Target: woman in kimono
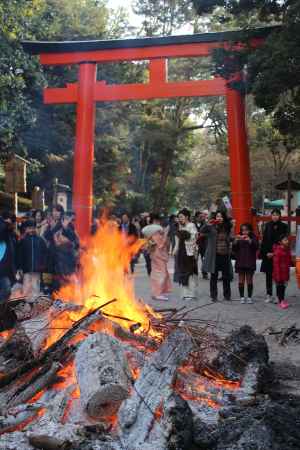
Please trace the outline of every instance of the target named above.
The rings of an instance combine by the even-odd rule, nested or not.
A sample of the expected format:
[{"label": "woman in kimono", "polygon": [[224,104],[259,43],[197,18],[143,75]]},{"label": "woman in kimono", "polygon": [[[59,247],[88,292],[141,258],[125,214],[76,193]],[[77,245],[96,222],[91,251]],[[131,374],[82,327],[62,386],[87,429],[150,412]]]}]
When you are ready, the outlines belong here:
[{"label": "woman in kimono", "polygon": [[171,292],[171,283],[167,265],[169,256],[169,246],[170,244],[168,236],[169,231],[168,227],[164,229],[160,226],[160,217],[153,214],[151,217],[153,226],[157,225],[157,231],[154,232],[148,242],[148,247],[151,260],[151,270],[150,281],[152,298],[156,300],[168,300],[167,294]]}]

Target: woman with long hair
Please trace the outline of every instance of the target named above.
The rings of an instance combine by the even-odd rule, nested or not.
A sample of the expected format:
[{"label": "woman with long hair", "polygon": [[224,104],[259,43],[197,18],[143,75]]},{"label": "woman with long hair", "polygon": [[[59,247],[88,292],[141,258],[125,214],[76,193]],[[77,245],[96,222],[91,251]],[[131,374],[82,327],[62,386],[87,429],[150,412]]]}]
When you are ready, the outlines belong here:
[{"label": "woman with long hair", "polygon": [[197,299],[196,290],[198,278],[197,255],[197,245],[196,241],[197,237],[197,230],[194,223],[190,221],[191,215],[190,211],[186,209],[182,209],[178,215],[179,224],[176,234],[176,242],[174,251],[175,257],[176,277],[174,280],[178,282],[182,287],[182,297],[184,300]]},{"label": "woman with long hair", "polygon": [[275,301],[273,297],[273,246],[278,243],[280,236],[288,234],[288,225],[281,221],[281,211],[278,209],[274,209],[271,213],[271,220],[265,224],[265,228],[263,233],[263,237],[260,250],[262,261],[261,268],[261,272],[264,272],[266,277],[266,296],[265,303],[271,303]]},{"label": "woman with long hair", "polygon": [[231,243],[233,239],[232,232],[232,225],[231,221],[223,211],[218,211],[212,214],[208,223],[203,226],[200,230],[201,233],[207,237],[207,245],[203,263],[202,270],[211,274],[210,281],[210,292],[211,300],[215,303],[218,299],[218,273],[222,272],[223,290],[224,300],[231,301],[231,289],[230,284],[232,276],[231,255]]},{"label": "woman with long hair", "polygon": [[[235,238],[233,245],[233,249],[236,261],[235,268],[236,273],[238,273],[238,284],[240,296],[240,300],[242,304],[246,303],[250,304],[253,303],[252,297],[253,291],[253,276],[256,269],[256,255],[258,247],[258,242],[253,230],[252,225],[248,223],[245,223],[240,226],[240,232]],[[248,297],[245,297],[245,283],[246,281]]]}]

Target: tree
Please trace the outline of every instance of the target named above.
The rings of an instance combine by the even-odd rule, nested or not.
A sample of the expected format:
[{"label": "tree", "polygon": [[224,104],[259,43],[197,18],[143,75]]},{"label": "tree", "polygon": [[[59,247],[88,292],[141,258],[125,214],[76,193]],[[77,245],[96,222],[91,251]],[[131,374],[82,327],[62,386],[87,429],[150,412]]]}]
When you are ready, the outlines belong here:
[{"label": "tree", "polygon": [[194,16],[193,12],[193,8],[190,0],[135,0],[133,9],[136,14],[143,17],[141,32],[149,37],[160,34],[161,36],[170,35],[187,23],[192,20]]},{"label": "tree", "polygon": [[[177,203],[179,196],[179,187],[178,180],[186,168],[195,143],[195,131],[202,129],[209,128],[213,136],[219,139],[224,133],[224,114],[219,114],[224,106],[219,99],[181,98],[176,100],[160,101],[142,103],[132,110],[133,118],[129,145],[133,153],[131,165],[133,177],[133,190],[144,195],[145,204],[153,209],[166,208]],[[173,34],[187,24],[194,29],[199,28],[198,19],[193,13],[191,1],[159,0],[136,0],[134,10],[142,19],[141,34],[149,36]],[[189,59],[181,59],[169,60],[168,75],[169,81],[207,78],[212,74],[212,67],[208,58]]]},{"label": "tree", "polygon": [[187,205],[195,209],[205,209],[211,206],[211,204],[216,202],[225,195],[229,194],[230,190],[229,163],[228,155],[220,152],[213,137],[206,131],[198,133],[197,143],[193,150],[192,164],[190,164],[184,176],[180,180],[180,191],[181,195],[180,200],[182,204]]},{"label": "tree", "polygon": [[246,48],[243,52],[238,52],[220,50],[215,53],[216,68],[218,73],[229,78],[233,70],[241,68],[247,64],[247,92],[254,95],[256,105],[265,109],[267,113],[272,115],[272,123],[282,134],[296,139],[300,138],[300,38],[300,0],[270,0],[256,0],[239,2],[235,0],[194,0],[195,8],[200,15],[212,12],[219,18],[219,23],[223,25],[234,20],[239,27],[245,29],[244,38],[246,44],[250,35],[247,31],[249,28],[271,24],[280,24],[266,39],[264,45],[254,51]]},{"label": "tree", "polygon": [[[51,193],[53,178],[57,177],[66,184],[72,184],[72,163],[75,129],[75,105],[44,106],[42,98],[42,89],[46,86],[62,86],[66,83],[77,81],[78,66],[66,67],[62,66],[48,67],[41,67],[37,58],[24,53],[20,42],[22,39],[43,40],[100,39],[107,37],[116,37],[122,32],[128,23],[124,11],[118,11],[115,18],[114,11],[108,11],[104,1],[88,0],[32,0],[10,1],[6,0],[0,4],[0,31],[3,38],[1,42],[0,81],[1,85],[0,98],[0,150],[12,150],[24,156],[33,163],[30,167],[29,188],[36,184],[46,188],[46,192]],[[111,197],[110,189],[121,159],[126,161],[129,156],[119,150],[124,142],[117,143],[118,136],[112,126],[109,127],[110,136],[97,137],[95,148],[95,193],[105,201]],[[118,105],[108,108],[103,103],[97,107],[97,132],[101,133],[105,123],[120,122],[123,109]],[[99,66],[99,77],[109,80],[117,79],[123,76],[129,78],[135,72],[123,64]],[[110,159],[110,164],[105,164],[106,159]]]},{"label": "tree", "polygon": [[34,122],[36,118],[31,103],[29,92],[33,85],[39,82],[41,76],[37,62],[24,53],[21,47],[20,42],[26,32],[30,35],[29,30],[31,21],[34,14],[38,14],[42,6],[42,1],[38,0],[3,0],[0,4],[0,51],[1,55],[0,64],[0,152],[11,150],[20,151],[24,150],[24,143],[20,135],[21,131]]}]

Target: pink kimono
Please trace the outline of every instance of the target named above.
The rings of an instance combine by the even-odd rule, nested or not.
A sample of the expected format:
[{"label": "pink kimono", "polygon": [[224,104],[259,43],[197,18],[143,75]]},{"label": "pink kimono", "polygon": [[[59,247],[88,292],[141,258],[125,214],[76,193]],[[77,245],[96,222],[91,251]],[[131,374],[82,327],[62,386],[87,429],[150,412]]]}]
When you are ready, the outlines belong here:
[{"label": "pink kimono", "polygon": [[167,266],[169,256],[168,252],[169,246],[169,240],[167,236],[164,232],[156,232],[151,238],[151,239],[155,245],[153,247],[150,252],[151,262],[151,278],[150,276],[151,292],[153,297],[157,297],[164,294],[171,292],[171,282],[170,277]]}]

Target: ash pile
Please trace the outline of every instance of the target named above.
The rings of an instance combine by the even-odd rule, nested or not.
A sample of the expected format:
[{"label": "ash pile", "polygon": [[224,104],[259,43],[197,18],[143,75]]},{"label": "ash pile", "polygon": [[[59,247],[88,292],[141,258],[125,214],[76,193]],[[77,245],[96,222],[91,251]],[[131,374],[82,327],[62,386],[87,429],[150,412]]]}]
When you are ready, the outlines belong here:
[{"label": "ash pile", "polygon": [[[189,319],[191,312],[185,307],[178,310],[164,310],[155,316],[148,314],[148,329],[141,330],[139,323],[130,323],[123,327],[104,311],[107,304],[118,301],[112,300],[93,310],[84,311],[79,319],[68,325],[59,338],[49,341],[49,330],[54,324],[59,329],[60,318],[78,311],[76,305],[51,301],[47,296],[32,301],[11,305],[9,329],[1,333],[0,359],[0,450],[69,450],[198,450],[300,450],[300,407],[297,399],[272,400],[268,394],[273,378],[267,345],[263,336],[258,335],[247,325],[235,331],[223,341],[214,332],[216,324]],[[125,322],[131,319],[118,317]]]}]

